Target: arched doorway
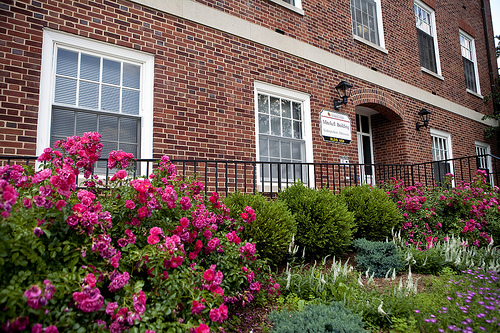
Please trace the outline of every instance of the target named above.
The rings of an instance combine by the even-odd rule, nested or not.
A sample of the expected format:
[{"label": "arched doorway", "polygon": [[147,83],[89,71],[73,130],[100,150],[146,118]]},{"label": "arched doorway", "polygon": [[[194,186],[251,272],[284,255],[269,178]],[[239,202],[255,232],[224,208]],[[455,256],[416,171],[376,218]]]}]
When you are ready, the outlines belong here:
[{"label": "arched doorway", "polygon": [[390,103],[383,97],[367,99],[358,97],[358,102],[355,108],[358,163],[361,164],[360,171],[360,183],[374,184],[382,180],[386,180],[389,170],[389,166],[399,166],[409,162],[408,146],[410,139],[407,132],[406,134],[403,120],[398,109],[389,107]]}]

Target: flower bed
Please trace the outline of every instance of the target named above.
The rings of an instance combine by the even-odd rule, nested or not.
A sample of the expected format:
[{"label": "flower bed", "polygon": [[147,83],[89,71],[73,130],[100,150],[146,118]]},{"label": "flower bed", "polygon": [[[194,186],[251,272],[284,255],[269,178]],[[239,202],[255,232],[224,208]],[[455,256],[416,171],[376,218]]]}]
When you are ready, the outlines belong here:
[{"label": "flower bed", "polygon": [[[242,225],[256,220],[253,209],[248,206],[237,221],[229,217],[229,212],[214,192],[208,201],[202,196],[203,184],[194,179],[183,181],[167,156],[162,157],[156,169],[147,177],[130,178],[128,172],[133,156],[121,151],[110,153],[108,167],[116,171],[106,187],[97,176],[92,176],[92,167],[99,157],[102,146],[99,133],[86,133],[81,137],[73,137],[56,142],[56,149],[47,148],[38,160],[42,166],[38,169],[14,165],[0,167],[0,308],[0,322],[3,331],[12,332],[28,329],[33,332],[88,331],[133,332],[206,332],[223,330],[233,304],[247,303],[274,293],[279,286],[271,279],[265,265],[258,258],[254,244],[240,239],[239,235]],[[76,182],[82,171],[86,180],[81,188],[77,188]]]}]

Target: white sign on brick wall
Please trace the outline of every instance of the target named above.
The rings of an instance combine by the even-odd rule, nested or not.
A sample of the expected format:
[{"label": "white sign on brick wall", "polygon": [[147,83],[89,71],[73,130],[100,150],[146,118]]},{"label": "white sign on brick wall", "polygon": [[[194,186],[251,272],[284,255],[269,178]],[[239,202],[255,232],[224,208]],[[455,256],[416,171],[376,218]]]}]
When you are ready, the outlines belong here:
[{"label": "white sign on brick wall", "polygon": [[341,143],[346,144],[350,144],[352,139],[351,127],[351,123],[349,117],[345,114],[340,113],[327,110],[322,110],[320,113],[321,135],[325,141]]}]

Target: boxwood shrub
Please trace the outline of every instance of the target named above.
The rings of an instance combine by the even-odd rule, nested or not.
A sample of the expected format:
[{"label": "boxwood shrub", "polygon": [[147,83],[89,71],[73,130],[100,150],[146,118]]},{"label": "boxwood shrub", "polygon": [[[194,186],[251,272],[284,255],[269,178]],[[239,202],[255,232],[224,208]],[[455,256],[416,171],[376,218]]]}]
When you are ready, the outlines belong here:
[{"label": "boxwood shrub", "polygon": [[353,238],[363,238],[374,241],[381,241],[391,236],[391,230],[402,222],[402,216],[398,209],[396,203],[391,200],[384,190],[367,185],[344,188],[341,192],[341,196],[345,201],[349,211],[353,213],[357,229]]},{"label": "boxwood shrub", "polygon": [[296,239],[297,245],[306,248],[306,256],[319,258],[329,255],[341,255],[352,244],[354,223],[353,214],[349,212],[346,205],[341,198],[337,196],[327,189],[316,190],[305,186],[301,183],[296,183],[278,194],[278,200],[285,202],[297,221],[297,234]]},{"label": "boxwood shrub", "polygon": [[271,200],[259,193],[251,194],[244,194],[240,192],[236,192],[224,199],[224,203],[230,210],[232,217],[237,219],[244,210],[246,206],[250,206],[255,210],[256,216],[256,220],[249,224],[244,225],[241,234],[243,239],[251,239],[256,245],[259,250],[260,258],[267,258],[276,264],[282,261],[287,252],[288,246],[297,230],[296,221],[284,202]]}]

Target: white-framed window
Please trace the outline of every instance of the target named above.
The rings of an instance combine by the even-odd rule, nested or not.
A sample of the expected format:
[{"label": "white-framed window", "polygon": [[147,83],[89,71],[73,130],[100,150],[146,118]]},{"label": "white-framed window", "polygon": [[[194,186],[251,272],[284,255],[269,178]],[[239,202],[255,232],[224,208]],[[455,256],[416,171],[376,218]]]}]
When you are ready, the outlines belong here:
[{"label": "white-framed window", "polygon": [[283,7],[284,7],[301,15],[304,15],[304,12],[302,8],[302,0],[267,0]]},{"label": "white-framed window", "polygon": [[84,132],[95,131],[101,133],[103,146],[101,157],[106,158],[109,152],[120,149],[132,153],[138,158],[152,158],[154,55],[48,29],[43,29],[42,66],[37,139],[37,155],[41,154],[44,148],[52,146],[56,140],[75,135],[81,136]]},{"label": "white-framed window", "polygon": [[493,185],[492,165],[491,160],[491,156],[489,156],[491,153],[491,149],[489,144],[483,142],[477,141],[475,141],[475,150],[477,158],[477,168],[481,170],[486,170],[488,175],[488,179],[491,185]]},{"label": "white-framed window", "polygon": [[298,8],[302,8],[301,4],[301,0],[282,0],[282,1]]},{"label": "white-framed window", "polygon": [[461,30],[459,34],[460,38],[461,52],[463,62],[465,83],[466,89],[475,93],[480,94],[479,82],[479,78],[477,64],[476,54],[475,47],[474,38],[465,32]]},{"label": "white-framed window", "polygon": [[299,163],[309,163],[313,161],[312,146],[312,138],[310,108],[310,95],[304,93],[257,81],[254,82],[255,92],[256,136],[257,158],[258,162],[273,162],[277,163],[263,163],[259,169],[258,182],[277,183],[279,176],[281,182],[286,183],[298,180],[307,183],[314,176],[308,173],[308,167]]},{"label": "white-framed window", "polygon": [[436,31],[435,13],[433,9],[418,0],[415,0],[414,5],[414,10],[416,22],[421,68],[425,71],[429,71],[436,74],[441,75],[441,68],[439,60],[439,55]]},{"label": "white-framed window", "polygon": [[384,48],[385,46],[383,31],[382,17],[382,13],[380,0],[351,0],[351,13],[353,34],[356,39],[361,39],[379,47]]},{"label": "white-framed window", "polygon": [[436,183],[439,184],[443,183],[447,173],[453,173],[454,171],[452,158],[451,134],[446,132],[430,128],[431,140],[431,145],[433,161],[434,177]]}]

